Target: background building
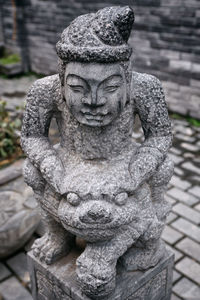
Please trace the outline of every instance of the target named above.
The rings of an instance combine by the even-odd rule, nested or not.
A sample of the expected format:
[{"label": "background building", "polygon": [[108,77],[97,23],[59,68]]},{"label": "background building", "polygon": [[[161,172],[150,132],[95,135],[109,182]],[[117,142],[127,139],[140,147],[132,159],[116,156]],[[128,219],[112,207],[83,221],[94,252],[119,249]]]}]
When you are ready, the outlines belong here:
[{"label": "background building", "polygon": [[135,23],[130,42],[134,50],[132,57],[132,61],[133,69],[142,72],[146,72],[156,75],[162,82],[165,89],[169,110],[200,119],[200,0],[94,0],[0,0],[0,38],[6,47],[10,48],[22,56],[24,69],[44,74],[52,74],[57,72],[57,57],[55,51],[55,45],[59,38],[61,31],[76,17],[81,14],[95,11],[106,6],[115,5],[129,5],[134,9],[135,15]]}]

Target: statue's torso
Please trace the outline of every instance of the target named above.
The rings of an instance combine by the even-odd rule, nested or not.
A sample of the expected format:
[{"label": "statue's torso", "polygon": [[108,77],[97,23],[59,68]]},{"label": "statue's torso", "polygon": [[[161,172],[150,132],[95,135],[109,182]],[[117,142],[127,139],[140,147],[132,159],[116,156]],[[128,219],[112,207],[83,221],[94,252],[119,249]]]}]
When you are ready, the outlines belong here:
[{"label": "statue's torso", "polygon": [[[129,223],[134,233],[141,235],[148,224],[150,224],[154,217],[154,212],[150,194],[150,190],[148,184],[142,185],[137,191],[133,191],[134,182],[132,180],[129,170],[130,161],[136,151],[138,145],[132,141],[127,150],[123,153],[109,160],[86,160],[75,154],[68,155],[63,147],[59,146],[57,149],[59,157],[62,158],[65,168],[64,183],[66,191],[66,195],[62,197],[53,191],[49,185],[46,185],[44,196],[41,203],[42,207],[52,215],[58,222],[62,221],[66,229],[72,233],[77,235],[89,241],[93,241],[97,238],[101,240],[115,235],[118,228],[125,228]],[[106,209],[112,217],[112,222],[107,222],[103,219],[98,222],[95,220],[94,224],[90,220],[82,221],[88,213],[96,205],[103,209]],[[78,205],[71,205],[67,200],[67,193],[75,194],[79,197],[80,201]],[[116,201],[118,195],[127,194],[127,200],[121,203]]]},{"label": "statue's torso", "polygon": [[[153,218],[154,214],[150,191],[147,183],[143,187],[139,187],[140,193],[132,195],[132,191],[134,186],[129,169],[129,165],[135,154],[138,146],[132,138],[135,110],[136,97],[143,99],[143,95],[139,92],[144,89],[137,89],[139,75],[135,73],[130,92],[131,96],[124,109],[119,116],[112,123],[105,127],[95,128],[83,125],[78,122],[69,111],[65,100],[62,98],[60,84],[58,76],[48,79],[51,85],[52,97],[54,105],[54,113],[56,117],[60,134],[60,144],[57,149],[57,153],[65,168],[64,182],[66,193],[75,193],[80,197],[81,201],[77,207],[71,207],[68,203],[64,204],[63,197],[57,194],[47,184],[42,202],[42,206],[59,221],[58,211],[61,202],[67,210],[65,214],[69,216],[68,223],[71,219],[76,220],[75,215],[79,216],[92,202],[99,201],[103,206],[112,204],[112,209],[115,215],[118,215],[117,222],[124,224],[134,222],[133,216],[139,215],[139,219],[134,226],[142,226],[144,220]],[[112,203],[119,192],[124,192],[128,194],[128,206],[122,206],[115,209],[116,203]],[[78,221],[71,227],[81,226]],[[144,192],[141,193],[141,188]]]}]

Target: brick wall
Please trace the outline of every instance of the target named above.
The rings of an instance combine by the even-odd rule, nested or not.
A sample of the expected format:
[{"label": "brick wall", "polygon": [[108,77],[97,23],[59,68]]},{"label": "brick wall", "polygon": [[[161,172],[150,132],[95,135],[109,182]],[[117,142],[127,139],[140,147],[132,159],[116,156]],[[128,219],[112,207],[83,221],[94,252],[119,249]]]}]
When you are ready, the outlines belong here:
[{"label": "brick wall", "polygon": [[200,0],[106,0],[108,1],[97,0],[15,0],[17,13],[16,21],[17,27],[17,41],[12,41],[13,19],[13,13],[14,9],[11,4],[11,0],[0,0],[1,22],[3,29],[3,36],[5,44],[17,51],[22,51],[25,68],[29,68],[36,72],[47,74],[55,73],[57,69],[57,58],[55,52],[55,45],[59,37],[62,30],[78,15],[95,11],[106,6],[113,5],[131,5],[135,11],[136,19],[133,32],[129,42],[133,45],[134,52],[132,58],[133,68],[138,71],[150,73],[156,75],[162,82],[165,89],[168,104],[171,111],[189,115],[200,119],[200,4]]}]

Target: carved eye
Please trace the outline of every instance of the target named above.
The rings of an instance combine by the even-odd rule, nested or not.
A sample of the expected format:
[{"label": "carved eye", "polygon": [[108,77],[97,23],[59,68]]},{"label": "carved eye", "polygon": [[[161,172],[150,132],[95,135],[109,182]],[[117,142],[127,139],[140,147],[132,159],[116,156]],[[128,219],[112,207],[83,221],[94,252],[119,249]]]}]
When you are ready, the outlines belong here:
[{"label": "carved eye", "polygon": [[105,91],[111,93],[116,91],[119,87],[120,86],[115,85],[117,86],[107,86],[105,89]]},{"label": "carved eye", "polygon": [[71,90],[75,93],[83,93],[84,92],[84,88],[82,86],[78,85],[70,85],[68,84]]},{"label": "carved eye", "polygon": [[128,194],[126,192],[122,192],[122,193],[117,194],[115,198],[115,200],[116,204],[120,205],[120,206],[125,204],[128,198]]},{"label": "carved eye", "polygon": [[80,197],[76,194],[71,192],[67,194],[67,200],[70,204],[74,206],[78,206],[80,203]]}]

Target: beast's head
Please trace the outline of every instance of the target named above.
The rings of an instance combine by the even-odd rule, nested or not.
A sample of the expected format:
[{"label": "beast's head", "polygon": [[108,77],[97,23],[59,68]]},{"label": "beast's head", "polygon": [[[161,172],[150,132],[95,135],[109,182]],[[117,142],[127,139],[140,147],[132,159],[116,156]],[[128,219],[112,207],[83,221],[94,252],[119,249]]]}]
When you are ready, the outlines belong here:
[{"label": "beast's head", "polygon": [[109,240],[122,230],[126,230],[126,226],[133,225],[133,230],[137,231],[140,226],[141,228],[144,218],[147,213],[150,218],[152,214],[152,209],[150,195],[148,186],[146,184],[137,191],[133,192],[126,188],[124,183],[117,180],[120,178],[113,179],[108,186],[106,179],[104,177],[102,181],[98,180],[98,185],[93,185],[94,181],[92,177],[88,188],[84,190],[84,183],[71,189],[60,202],[58,210],[58,216],[64,228],[75,235],[81,237],[87,241],[94,242],[98,241]]}]

